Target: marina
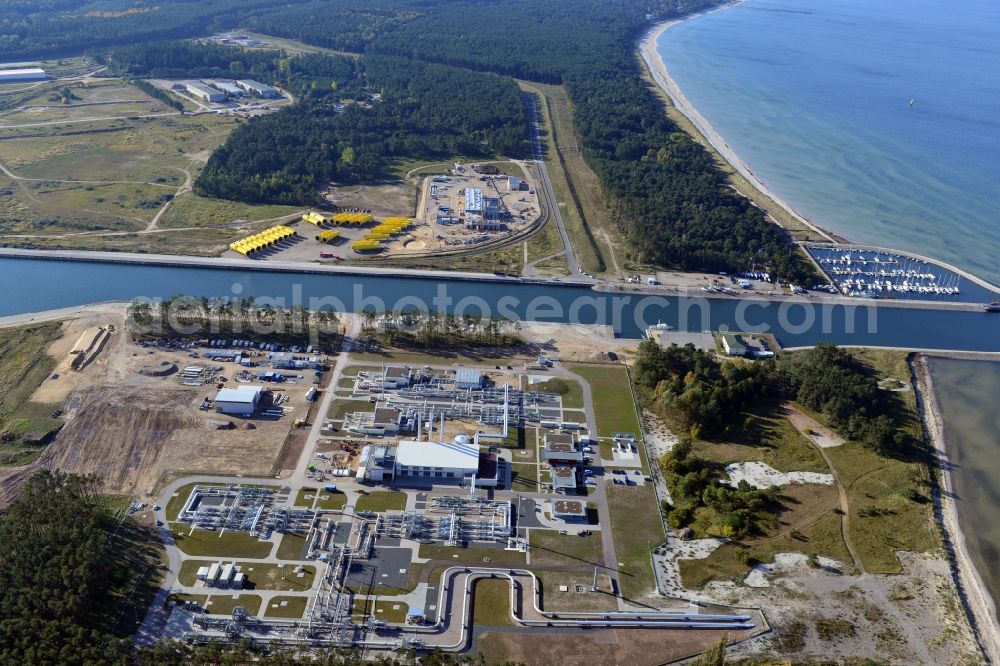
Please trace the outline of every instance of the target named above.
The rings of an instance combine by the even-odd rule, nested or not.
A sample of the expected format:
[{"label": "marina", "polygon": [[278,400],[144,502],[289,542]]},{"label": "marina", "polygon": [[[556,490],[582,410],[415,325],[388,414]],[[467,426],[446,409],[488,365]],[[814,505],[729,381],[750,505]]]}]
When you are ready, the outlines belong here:
[{"label": "marina", "polygon": [[937,300],[952,302],[987,303],[997,296],[994,292],[952,270],[928,260],[892,250],[859,246],[839,246],[835,247],[805,246],[807,250],[840,294],[854,297],[917,300]]}]

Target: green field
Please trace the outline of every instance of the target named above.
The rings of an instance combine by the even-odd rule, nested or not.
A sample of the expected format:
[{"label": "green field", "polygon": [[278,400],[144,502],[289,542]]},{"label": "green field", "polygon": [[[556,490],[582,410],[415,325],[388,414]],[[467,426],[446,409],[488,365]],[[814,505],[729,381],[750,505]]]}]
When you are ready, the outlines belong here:
[{"label": "green field", "polygon": [[276,554],[276,557],[281,560],[301,560],[306,543],[306,539],[304,535],[296,533],[287,532],[282,534]]},{"label": "green field", "polygon": [[307,609],[310,596],[292,596],[273,596],[264,611],[264,615],[268,617],[288,618],[295,619],[301,618]]},{"label": "green field", "polygon": [[57,362],[45,353],[50,344],[59,337],[62,326],[59,321],[40,325],[0,330],[0,466],[14,466],[30,463],[39,456],[45,445],[62,424],[61,420],[52,416],[53,412],[62,406],[33,403],[29,399],[34,391],[49,375]]},{"label": "green field", "polygon": [[457,564],[470,564],[481,565],[487,562],[500,565],[523,565],[525,561],[525,555],[519,552],[506,550],[499,548],[468,548],[431,544],[421,544],[418,553],[420,558],[448,561]]},{"label": "green field", "polygon": [[275,205],[254,205],[202,197],[188,191],[175,198],[159,222],[160,228],[188,228],[225,225],[240,221],[273,221],[276,225],[281,219],[293,215],[297,218],[304,209],[298,207]]},{"label": "green field", "polygon": [[586,380],[590,386],[597,420],[598,433],[599,437],[610,437],[616,432],[633,432],[638,439],[641,435],[630,384],[626,367],[619,365],[569,365],[568,369]]},{"label": "green field", "polygon": [[362,496],[358,498],[355,508],[356,512],[370,511],[375,512],[384,512],[393,510],[400,511],[404,510],[406,503],[406,494],[398,491],[375,491]]},{"label": "green field", "polygon": [[210,556],[232,558],[264,558],[270,554],[273,544],[261,541],[247,533],[229,531],[221,532],[195,529],[192,534],[189,526],[177,523],[171,523],[171,529],[178,548],[187,555],[196,556]]},{"label": "green field", "polygon": [[501,579],[480,579],[475,582],[473,590],[474,599],[473,616],[473,623],[477,626],[517,626],[510,615],[511,611],[510,597],[511,583],[507,578]]},{"label": "green field", "polygon": [[603,563],[601,533],[597,531],[582,537],[573,530],[564,535],[552,530],[535,530],[530,531],[531,561],[533,565],[541,565],[588,567]]},{"label": "green field", "polygon": [[245,607],[250,615],[257,615],[260,610],[262,600],[261,596],[250,594],[215,593],[210,595],[205,604],[209,614],[218,615],[231,615],[234,609],[238,606]]},{"label": "green field", "polygon": [[665,535],[658,514],[659,509],[652,486],[609,486],[607,488],[608,503],[611,516],[612,530],[616,550],[618,575],[623,596],[627,598],[639,598],[655,589],[655,582],[651,559],[651,550],[665,539]]},{"label": "green field", "polygon": [[374,601],[369,598],[356,598],[352,610],[352,615],[357,619],[373,616],[377,619],[392,623],[401,624],[405,622],[409,607],[407,603],[390,600],[382,600]]}]

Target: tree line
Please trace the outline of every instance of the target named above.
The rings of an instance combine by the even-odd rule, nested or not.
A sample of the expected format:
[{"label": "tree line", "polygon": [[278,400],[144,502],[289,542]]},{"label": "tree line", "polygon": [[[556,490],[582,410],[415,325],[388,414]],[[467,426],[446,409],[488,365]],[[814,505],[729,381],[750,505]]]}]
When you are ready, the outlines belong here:
[{"label": "tree line", "polygon": [[500,155],[519,157],[526,155],[528,144],[526,115],[520,91],[511,79],[450,67],[383,56],[365,56],[356,62],[358,83],[374,95],[359,103],[336,94],[336,100],[307,98],[293,106],[238,127],[214,153],[194,184],[198,194],[245,201],[301,204],[316,201],[318,187],[330,182],[350,183],[388,177],[393,158],[422,159],[446,158],[459,155],[480,159]]},{"label": "tree line", "polygon": [[752,414],[757,403],[765,403],[770,399],[794,400],[826,417],[830,426],[840,434],[881,455],[905,455],[915,444],[905,430],[891,393],[880,388],[871,370],[848,352],[830,343],[822,343],[807,351],[783,355],[778,362],[718,361],[713,353],[695,349],[693,345],[661,347],[650,339],[640,344],[636,364],[635,381],[653,408],[681,424],[694,438],[713,439],[752,429]]}]

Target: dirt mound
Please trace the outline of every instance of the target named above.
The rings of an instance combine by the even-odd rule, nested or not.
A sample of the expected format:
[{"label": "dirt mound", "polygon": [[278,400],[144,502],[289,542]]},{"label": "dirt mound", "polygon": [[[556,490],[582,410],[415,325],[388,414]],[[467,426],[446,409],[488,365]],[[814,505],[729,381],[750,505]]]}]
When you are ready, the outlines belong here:
[{"label": "dirt mound", "polygon": [[153,366],[144,366],[140,368],[139,373],[145,376],[156,377],[163,377],[171,375],[178,371],[177,365],[175,363],[167,361],[162,361],[159,365]]},{"label": "dirt mound", "polygon": [[426,243],[422,240],[409,240],[403,243],[403,249],[410,251],[420,251],[426,249]]}]

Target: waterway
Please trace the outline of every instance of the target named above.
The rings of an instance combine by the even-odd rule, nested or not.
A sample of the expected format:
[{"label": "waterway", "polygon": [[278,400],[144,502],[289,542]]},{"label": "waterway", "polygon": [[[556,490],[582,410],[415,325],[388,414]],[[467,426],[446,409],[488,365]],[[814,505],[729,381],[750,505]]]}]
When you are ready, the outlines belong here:
[{"label": "waterway", "polygon": [[682,22],[661,35],[657,47],[670,73],[688,99],[770,190],[812,221],[855,242],[891,247],[937,258],[1000,284],[1000,203],[1000,75],[1000,4],[994,0],[966,0],[958,4],[931,0],[747,0],[743,3]]},{"label": "waterway", "polygon": [[285,307],[300,305],[314,309],[325,307],[341,312],[400,310],[418,308],[521,320],[611,325],[622,338],[641,338],[645,327],[660,321],[685,331],[720,330],[773,332],[783,346],[808,346],[822,341],[859,345],[1000,352],[1000,315],[968,310],[936,310],[893,305],[859,306],[815,302],[809,299],[776,302],[763,299],[723,299],[598,292],[579,286],[501,282],[285,272],[46,259],[0,258],[0,316],[29,313],[106,301],[128,301],[136,298],[163,299],[180,294],[197,297],[254,297],[260,303],[268,302]]},{"label": "waterway", "polygon": [[995,603],[1000,607],[1000,520],[1000,465],[997,454],[1000,449],[1000,413],[997,409],[997,397],[1000,393],[1000,362],[948,359],[932,357],[927,360],[933,387],[944,425],[944,436],[949,457],[953,465],[952,477],[960,525],[973,561]]}]

